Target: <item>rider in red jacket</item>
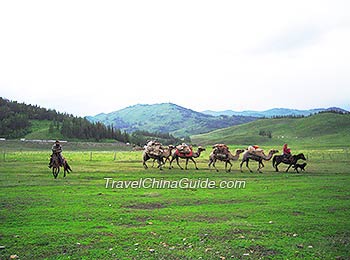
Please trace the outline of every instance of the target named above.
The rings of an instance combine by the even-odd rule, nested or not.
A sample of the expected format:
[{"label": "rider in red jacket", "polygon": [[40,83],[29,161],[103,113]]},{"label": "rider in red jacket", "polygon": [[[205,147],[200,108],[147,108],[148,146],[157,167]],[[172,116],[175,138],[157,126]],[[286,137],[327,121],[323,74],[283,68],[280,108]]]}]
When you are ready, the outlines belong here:
[{"label": "rider in red jacket", "polygon": [[289,158],[291,155],[291,151],[289,147],[288,149],[288,145],[286,142],[283,146],[283,155],[285,158]]}]

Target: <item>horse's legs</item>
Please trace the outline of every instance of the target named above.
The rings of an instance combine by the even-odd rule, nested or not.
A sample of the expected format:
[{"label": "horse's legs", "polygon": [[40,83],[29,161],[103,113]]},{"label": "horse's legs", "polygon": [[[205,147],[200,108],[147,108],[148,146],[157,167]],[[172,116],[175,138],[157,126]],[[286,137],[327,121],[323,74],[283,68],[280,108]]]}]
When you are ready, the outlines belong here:
[{"label": "horse's legs", "polygon": [[276,160],[275,167],[276,172],[279,172],[278,166],[280,163],[281,162],[277,161]]},{"label": "horse's legs", "polygon": [[53,175],[55,179],[57,178],[60,170],[60,167],[57,167],[53,166],[52,173],[53,171]]},{"label": "horse's legs", "polygon": [[[286,172],[288,172],[288,171],[293,164],[290,164],[287,169]],[[298,171],[297,170],[297,172],[298,172]]]}]

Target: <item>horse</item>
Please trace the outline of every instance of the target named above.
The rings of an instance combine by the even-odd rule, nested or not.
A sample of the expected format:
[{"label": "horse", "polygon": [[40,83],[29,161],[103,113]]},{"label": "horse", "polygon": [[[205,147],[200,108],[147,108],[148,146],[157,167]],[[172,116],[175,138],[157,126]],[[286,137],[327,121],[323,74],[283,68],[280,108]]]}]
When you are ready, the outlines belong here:
[{"label": "horse", "polygon": [[[53,154],[52,157],[52,165],[51,163],[52,168],[52,172],[55,179],[57,178],[60,171],[60,167],[61,167],[58,156],[55,154]],[[72,170],[67,161],[64,157],[62,166],[64,170],[64,177],[66,177],[66,173],[70,173]]]},{"label": "horse", "polygon": [[306,159],[303,153],[300,153],[296,155],[292,155],[291,157],[287,158],[283,155],[275,155],[273,158],[272,164],[276,171],[277,172],[279,171],[278,166],[281,163],[287,164],[289,165],[286,171],[287,173],[291,166],[292,166],[296,164],[298,160],[303,159],[301,160],[306,160]]}]

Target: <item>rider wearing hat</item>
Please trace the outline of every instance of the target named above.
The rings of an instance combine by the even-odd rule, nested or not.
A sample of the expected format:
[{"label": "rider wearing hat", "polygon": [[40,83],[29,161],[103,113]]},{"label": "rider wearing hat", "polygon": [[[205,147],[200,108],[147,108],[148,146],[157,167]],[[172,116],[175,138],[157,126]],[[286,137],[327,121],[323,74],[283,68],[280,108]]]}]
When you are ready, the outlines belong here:
[{"label": "rider wearing hat", "polygon": [[62,150],[62,147],[59,141],[57,139],[52,147],[52,154],[50,160],[49,168],[53,167],[52,166],[53,158],[52,158],[54,154],[56,155],[59,161],[61,167],[63,164],[63,158],[61,154]]}]

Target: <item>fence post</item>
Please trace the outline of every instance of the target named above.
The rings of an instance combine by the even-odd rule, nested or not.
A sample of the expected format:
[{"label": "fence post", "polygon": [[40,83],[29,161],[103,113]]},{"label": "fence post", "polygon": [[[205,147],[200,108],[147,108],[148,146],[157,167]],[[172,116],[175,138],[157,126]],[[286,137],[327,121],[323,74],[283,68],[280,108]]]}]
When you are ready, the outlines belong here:
[{"label": "fence post", "polygon": [[90,153],[90,161],[92,161],[92,150]]},{"label": "fence post", "polygon": [[114,153],[114,162],[116,159],[116,150]]}]

